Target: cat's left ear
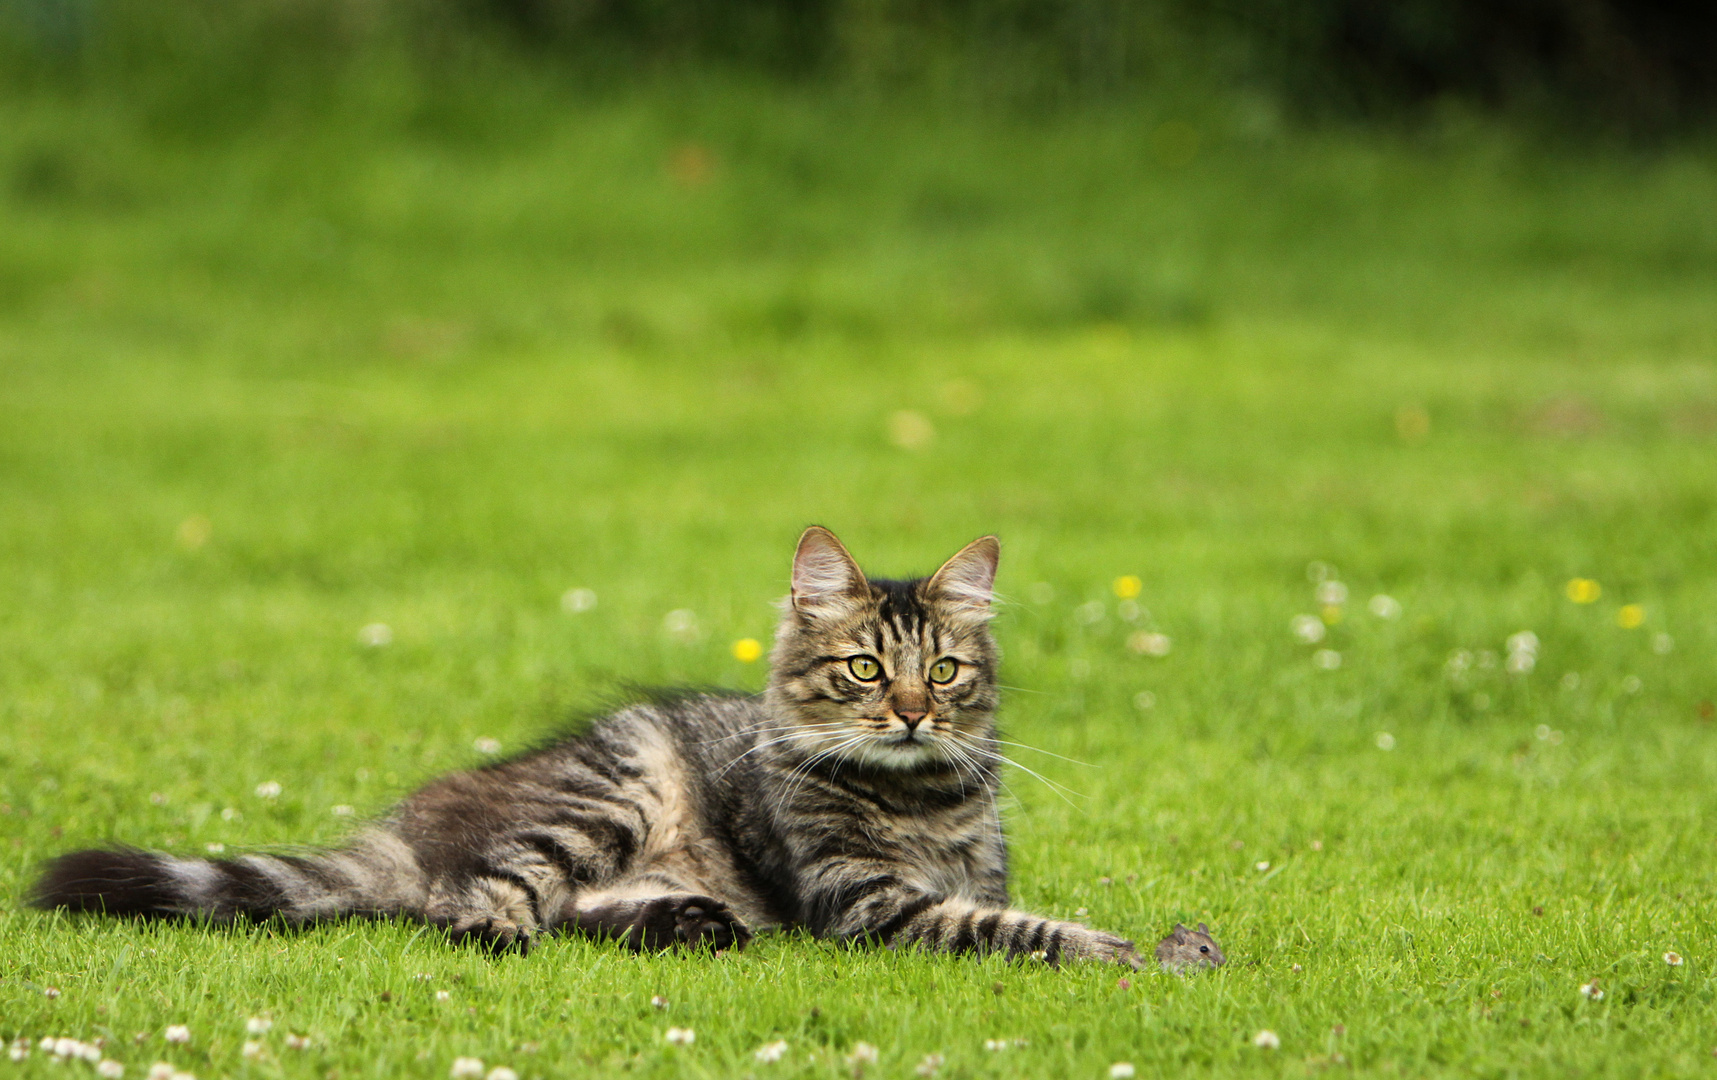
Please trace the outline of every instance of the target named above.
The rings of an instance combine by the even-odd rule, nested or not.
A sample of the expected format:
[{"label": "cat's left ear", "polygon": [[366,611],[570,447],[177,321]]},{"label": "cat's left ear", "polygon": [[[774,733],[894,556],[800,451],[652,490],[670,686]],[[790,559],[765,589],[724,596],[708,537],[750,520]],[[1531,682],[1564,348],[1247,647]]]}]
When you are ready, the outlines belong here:
[{"label": "cat's left ear", "polygon": [[991,613],[994,580],[999,560],[999,540],[993,536],[984,536],[967,545],[945,563],[929,580],[929,589],[958,609],[986,619]]}]

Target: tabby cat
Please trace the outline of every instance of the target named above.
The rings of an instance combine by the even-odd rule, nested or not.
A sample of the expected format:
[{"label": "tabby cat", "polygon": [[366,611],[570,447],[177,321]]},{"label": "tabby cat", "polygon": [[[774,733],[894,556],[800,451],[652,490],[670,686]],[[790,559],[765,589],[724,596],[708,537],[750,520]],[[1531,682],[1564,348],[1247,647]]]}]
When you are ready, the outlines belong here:
[{"label": "tabby cat", "polygon": [[411,916],[498,951],[528,951],[538,935],[563,929],[611,939],[632,950],[745,946],[758,926],[801,926],[818,936],[948,951],[1141,964],[1131,941],[1084,926],[1009,908],[1007,854],[997,808],[996,649],[988,628],[999,545],[993,536],[975,540],[929,577],[906,581],[867,579],[832,532],[812,526],[799,541],[764,695],[684,693],[634,704],[543,750],[433,781],[341,849],[306,856],[248,855],[222,860],[190,859],[129,849],[78,851],[52,861],[33,895],[37,905],[120,915],[305,923],[348,915]]}]

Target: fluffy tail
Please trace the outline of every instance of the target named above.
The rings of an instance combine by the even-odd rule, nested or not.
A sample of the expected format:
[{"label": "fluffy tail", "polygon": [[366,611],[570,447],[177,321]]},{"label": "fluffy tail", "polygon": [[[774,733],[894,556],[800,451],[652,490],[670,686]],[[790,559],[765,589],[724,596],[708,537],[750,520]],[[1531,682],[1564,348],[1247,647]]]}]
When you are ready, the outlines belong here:
[{"label": "fluffy tail", "polygon": [[377,829],[349,849],[306,856],[249,855],[225,860],[190,859],[132,849],[92,849],[69,853],[51,861],[32,892],[31,903],[39,908],[60,908],[119,916],[207,919],[227,923],[241,916],[260,922],[278,915],[295,924],[348,915],[421,914],[425,897],[424,875],[410,849],[391,834]]}]

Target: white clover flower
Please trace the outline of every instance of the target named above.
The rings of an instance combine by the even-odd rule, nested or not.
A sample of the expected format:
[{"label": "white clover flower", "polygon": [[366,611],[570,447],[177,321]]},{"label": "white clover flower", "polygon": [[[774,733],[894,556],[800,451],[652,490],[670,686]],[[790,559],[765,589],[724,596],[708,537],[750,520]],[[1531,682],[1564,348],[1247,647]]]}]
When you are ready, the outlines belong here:
[{"label": "white clover flower", "polygon": [[169,1075],[169,1080],[196,1080],[195,1074],[185,1071],[175,1070]]},{"label": "white clover flower", "polygon": [[256,796],[266,799],[274,799],[279,797],[283,791],[280,783],[270,780],[258,784],[255,789]]},{"label": "white clover flower", "polygon": [[9,1058],[15,1062],[21,1062],[29,1057],[31,1049],[29,1041],[22,1036],[13,1040],[9,1047]]},{"label": "white clover flower", "polygon": [[253,1060],[260,1059],[264,1053],[264,1045],[260,1041],[252,1040],[248,1040],[243,1043],[241,1050],[242,1056],[247,1059]]},{"label": "white clover flower", "polygon": [[1104,619],[1107,614],[1106,605],[1100,601],[1093,601],[1080,605],[1076,608],[1074,614],[1077,621],[1085,625],[1094,625]]},{"label": "white clover flower", "polygon": [[43,989],[43,993],[45,997],[51,1000],[59,998],[61,994],[60,988],[49,986]]},{"label": "white clover flower", "polygon": [[1675,643],[1671,635],[1663,632],[1656,632],[1651,639],[1651,647],[1654,653],[1661,655],[1666,655],[1673,651]]},{"label": "white clover flower", "polygon": [[1317,644],[1323,640],[1327,631],[1324,623],[1318,616],[1302,614],[1296,616],[1291,620],[1290,627],[1296,639],[1305,644]]},{"label": "white clover flower", "polygon": [[77,1043],[68,1037],[59,1037],[51,1040],[45,1040],[44,1049],[58,1057],[64,1058],[70,1056],[74,1053]]},{"label": "white clover flower", "polygon": [[352,816],[355,812],[354,807],[348,804],[336,804],[330,808],[330,812],[336,816]]},{"label": "white clover flower", "polygon": [[1321,582],[1316,589],[1316,600],[1320,605],[1337,606],[1345,603],[1349,595],[1348,587],[1338,580],[1331,579]]},{"label": "white clover flower", "polygon": [[435,1001],[448,1001],[451,997],[451,993],[446,990],[438,990],[435,994]]},{"label": "white clover flower", "polygon": [[300,1051],[306,1050],[310,1047],[311,1041],[308,1036],[289,1033],[286,1037],[285,1042],[288,1049]]},{"label": "white clover flower", "polygon": [[273,1023],[271,1019],[266,1017],[252,1017],[247,1021],[246,1026],[247,1033],[254,1035],[262,1035],[271,1030]]},{"label": "white clover flower", "polygon": [[210,842],[205,845],[205,850],[210,854],[220,854],[224,853],[226,849],[224,843],[218,842]]},{"label": "white clover flower", "polygon": [[1579,992],[1588,999],[1594,1001],[1602,1000],[1604,996],[1604,992],[1599,985],[1599,981],[1595,978],[1589,982],[1580,986]]},{"label": "white clover flower", "polygon": [[457,1057],[450,1067],[450,1075],[453,1080],[481,1080],[484,1074],[484,1064],[480,1059],[469,1057]]},{"label": "white clover flower", "polygon": [[1387,732],[1379,732],[1375,738],[1375,744],[1379,750],[1386,751],[1391,751],[1395,748],[1396,742],[1392,734]]},{"label": "white clover flower", "polygon": [[1527,652],[1510,652],[1505,665],[1505,669],[1508,673],[1517,675],[1530,673],[1536,665],[1536,654]]},{"label": "white clover flower", "polygon": [[689,1028],[671,1027],[666,1032],[664,1038],[670,1045],[685,1046],[693,1044],[696,1038],[695,1031]]},{"label": "white clover flower", "polygon": [[1088,909],[1082,906],[1076,909],[1074,913],[1075,917],[1084,917],[1089,914]]},{"label": "white clover flower", "polygon": [[234,821],[242,819],[242,812],[232,807],[228,807],[221,810],[220,816],[223,821]]},{"label": "white clover flower", "polygon": [[915,1073],[920,1076],[927,1077],[934,1075],[942,1065],[944,1061],[943,1055],[939,1053],[933,1053],[925,1056],[915,1068]]},{"label": "white clover flower", "polygon": [[54,1037],[46,1036],[39,1041],[37,1048],[44,1053],[54,1053],[57,1041]]},{"label": "white clover flower", "polygon": [[671,636],[684,642],[689,642],[699,636],[699,624],[697,614],[692,609],[682,608],[669,611],[663,618],[663,629]]},{"label": "white clover flower", "polygon": [[1117,615],[1126,622],[1135,622],[1149,614],[1133,599],[1124,599],[1117,606]]},{"label": "white clover flower", "polygon": [[1144,655],[1159,657],[1167,656],[1172,650],[1172,639],[1167,635],[1157,632],[1139,631],[1129,636],[1126,643],[1132,651]]},{"label": "white clover flower", "polygon": [[1540,648],[1540,642],[1536,634],[1528,630],[1523,630],[1507,637],[1506,648],[1511,653],[1521,652],[1536,655]]},{"label": "white clover flower", "polygon": [[1342,656],[1340,652],[1330,649],[1320,649],[1314,653],[1312,658],[1314,666],[1322,670],[1331,671],[1339,669],[1342,665]]},{"label": "white clover flower", "polygon": [[779,1061],[787,1052],[789,1045],[785,1040],[777,1040],[760,1046],[754,1053],[754,1057],[758,1062],[771,1063]]},{"label": "white clover flower", "polygon": [[515,1070],[504,1066],[496,1066],[489,1071],[485,1080],[518,1080],[518,1075]]},{"label": "white clover flower", "polygon": [[1662,956],[1665,962],[1668,966],[1677,967],[1684,965],[1684,958],[1674,951],[1668,951]]},{"label": "white clover flower", "polygon": [[589,588],[578,587],[567,590],[561,597],[561,605],[564,611],[571,613],[580,613],[594,609],[597,605],[597,594]]},{"label": "white clover flower", "polygon": [[1271,863],[1266,860],[1256,862],[1255,869],[1258,872],[1265,872],[1270,869]]},{"label": "white clover flower", "polygon": [[176,1070],[169,1064],[165,1062],[155,1062],[150,1068],[147,1074],[148,1080],[170,1080]]},{"label": "white clover flower", "polygon": [[1377,594],[1372,597],[1368,603],[1368,609],[1374,617],[1388,620],[1392,620],[1399,617],[1402,612],[1402,607],[1396,599],[1386,594]]},{"label": "white clover flower", "polygon": [[1009,1045],[1008,1041],[1004,1039],[986,1039],[984,1043],[984,1048],[988,1051],[1000,1051],[1008,1049]]},{"label": "white clover flower", "polygon": [[358,632],[358,638],[361,644],[373,648],[384,647],[392,643],[394,634],[391,627],[384,623],[378,622],[364,625]]},{"label": "white clover flower", "polygon": [[846,1059],[849,1065],[874,1064],[879,1058],[879,1050],[871,1044],[862,1041],[855,1044]]},{"label": "white clover flower", "polygon": [[121,1080],[125,1072],[124,1064],[111,1059],[103,1059],[98,1062],[96,1066],[97,1073],[106,1080]]},{"label": "white clover flower", "polygon": [[670,1002],[666,997],[659,995],[653,995],[650,1001],[651,1006],[658,1010],[664,1010],[669,1007]]},{"label": "white clover flower", "polygon": [[192,1038],[187,1025],[169,1025],[165,1031],[165,1038],[169,1043],[188,1044]]},{"label": "white clover flower", "polygon": [[76,1046],[75,1056],[91,1063],[97,1063],[101,1061],[103,1056],[101,1047],[92,1044],[79,1042]]},{"label": "white clover flower", "polygon": [[498,740],[491,737],[480,737],[473,741],[473,748],[479,753],[487,755],[494,755],[500,753],[502,745]]},{"label": "white clover flower", "polygon": [[1458,649],[1451,652],[1446,661],[1445,667],[1450,676],[1458,677],[1464,674],[1473,664],[1473,656],[1470,651],[1463,649]]},{"label": "white clover flower", "polygon": [[1271,1030],[1265,1029],[1256,1033],[1252,1039],[1252,1044],[1257,1047],[1269,1050],[1279,1049],[1281,1044],[1279,1036]]},{"label": "white clover flower", "polygon": [[1135,1076],[1135,1066],[1129,1062],[1116,1062],[1110,1066],[1108,1073],[1111,1080],[1128,1080]]}]

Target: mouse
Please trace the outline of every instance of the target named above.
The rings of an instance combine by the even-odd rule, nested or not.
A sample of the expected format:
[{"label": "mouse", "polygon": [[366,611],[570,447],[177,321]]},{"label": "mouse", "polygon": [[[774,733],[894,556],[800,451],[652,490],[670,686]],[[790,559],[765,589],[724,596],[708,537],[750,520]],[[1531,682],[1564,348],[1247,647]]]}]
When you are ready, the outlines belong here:
[{"label": "mouse", "polygon": [[1224,953],[1211,936],[1207,924],[1200,922],[1195,931],[1178,923],[1172,932],[1157,945],[1155,953],[1162,970],[1181,975],[1187,971],[1220,966],[1227,962]]}]

